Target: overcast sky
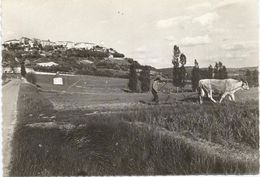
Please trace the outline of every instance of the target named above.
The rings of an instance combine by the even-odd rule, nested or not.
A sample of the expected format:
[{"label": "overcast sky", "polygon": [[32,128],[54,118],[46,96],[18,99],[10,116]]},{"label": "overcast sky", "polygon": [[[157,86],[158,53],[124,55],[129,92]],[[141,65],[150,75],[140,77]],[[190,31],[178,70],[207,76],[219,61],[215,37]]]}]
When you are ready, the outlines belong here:
[{"label": "overcast sky", "polygon": [[204,67],[210,64],[214,65],[215,61],[221,61],[228,67],[258,66],[258,0],[2,0],[2,16],[3,40],[19,38],[23,36],[31,38],[50,39],[51,41],[66,40],[77,42],[92,42],[113,48],[129,57],[133,58],[143,64],[151,65],[157,68],[168,67],[172,67],[171,61],[172,57],[172,49],[175,44],[179,46],[181,51],[187,56],[187,65],[193,65],[194,59],[198,60],[200,67]]}]

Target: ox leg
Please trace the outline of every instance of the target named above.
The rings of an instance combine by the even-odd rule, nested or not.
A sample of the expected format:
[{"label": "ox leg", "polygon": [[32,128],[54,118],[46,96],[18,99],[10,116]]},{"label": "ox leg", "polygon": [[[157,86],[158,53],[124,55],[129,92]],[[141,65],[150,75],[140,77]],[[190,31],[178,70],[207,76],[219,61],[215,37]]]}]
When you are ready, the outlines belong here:
[{"label": "ox leg", "polygon": [[212,91],[210,91],[208,95],[208,96],[212,102],[213,101],[215,103],[216,103],[216,99],[215,101],[212,95]]},{"label": "ox leg", "polygon": [[234,94],[232,94],[230,95],[233,101],[235,102],[235,98]]},{"label": "ox leg", "polygon": [[227,93],[224,93],[221,97],[221,98],[219,102],[220,104],[225,97],[226,97]]},{"label": "ox leg", "polygon": [[205,93],[203,89],[201,88],[199,88],[197,89],[199,98],[199,103],[202,104],[203,102],[203,98],[205,95]]},{"label": "ox leg", "polygon": [[202,104],[203,102],[201,94],[199,97],[199,103]]}]

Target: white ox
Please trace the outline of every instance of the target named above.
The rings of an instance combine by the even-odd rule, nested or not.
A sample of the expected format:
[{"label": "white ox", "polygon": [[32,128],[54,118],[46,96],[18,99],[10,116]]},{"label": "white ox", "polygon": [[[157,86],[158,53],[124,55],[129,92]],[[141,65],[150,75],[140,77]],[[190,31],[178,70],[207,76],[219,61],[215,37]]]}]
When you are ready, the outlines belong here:
[{"label": "white ox", "polygon": [[210,98],[215,104],[216,102],[216,100],[214,100],[212,95],[213,93],[217,93],[222,94],[221,98],[219,102],[220,104],[224,98],[228,95],[230,100],[236,101],[235,100],[235,98],[234,93],[241,89],[244,90],[248,90],[249,88],[248,83],[244,81],[240,81],[233,79],[221,79],[223,80],[217,79],[203,79],[199,81],[198,91],[200,104],[202,103],[202,97],[206,96],[207,93],[208,98]]}]

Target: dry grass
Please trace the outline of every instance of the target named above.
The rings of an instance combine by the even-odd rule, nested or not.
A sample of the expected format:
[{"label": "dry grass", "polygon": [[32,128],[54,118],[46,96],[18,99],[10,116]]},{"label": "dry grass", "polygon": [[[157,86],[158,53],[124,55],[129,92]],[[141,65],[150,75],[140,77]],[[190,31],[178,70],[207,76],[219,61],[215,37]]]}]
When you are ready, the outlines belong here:
[{"label": "dry grass", "polygon": [[[39,94],[36,88],[28,85],[21,85],[18,107],[19,108],[18,127],[15,133],[13,144],[14,149],[12,163],[11,175],[15,176],[50,175],[165,175],[196,174],[253,174],[258,173],[258,161],[253,159],[244,159],[239,153],[258,157],[258,143],[259,139],[258,130],[258,101],[249,101],[245,103],[231,103],[227,102],[222,105],[205,104],[199,105],[192,102],[174,102],[170,105],[145,107],[140,106],[129,112],[125,109],[118,113],[88,115],[88,110],[53,111],[51,103]],[[237,158],[230,158],[233,152],[238,152]],[[138,122],[143,122],[146,127],[136,126]],[[218,146],[224,154],[214,151]],[[208,146],[208,150],[202,150],[203,145]],[[201,145],[197,146],[199,141]],[[188,144],[185,139],[189,140]]]},{"label": "dry grass", "polygon": [[[167,175],[196,174],[254,174],[258,172],[258,165],[257,160],[249,159],[248,161],[244,160],[233,160],[229,158],[228,150],[222,150],[226,155],[216,153],[209,147],[208,151],[204,151],[207,143],[205,142],[199,147],[195,146],[197,141],[191,141],[187,143],[181,138],[177,139],[173,136],[160,133],[155,131],[156,127],[145,128],[132,125],[114,117],[93,117],[91,118],[74,120],[76,128],[68,130],[55,128],[47,129],[31,127],[24,127],[18,131],[19,135],[16,140],[17,146],[14,151],[15,159],[12,170],[12,175],[85,175]],[[241,154],[237,153],[239,159]],[[203,151],[200,147],[204,147]]]},{"label": "dry grass", "polygon": [[227,146],[238,148],[243,148],[247,147],[255,149],[259,149],[259,120],[258,101],[251,101],[244,103],[233,103],[229,102],[219,105],[202,105],[186,103],[178,103],[168,106],[156,106],[147,111],[142,111],[142,110],[125,115],[126,119],[130,121],[139,121],[158,126],[163,127],[167,129],[185,134],[191,134],[193,137],[205,139],[209,141]]}]

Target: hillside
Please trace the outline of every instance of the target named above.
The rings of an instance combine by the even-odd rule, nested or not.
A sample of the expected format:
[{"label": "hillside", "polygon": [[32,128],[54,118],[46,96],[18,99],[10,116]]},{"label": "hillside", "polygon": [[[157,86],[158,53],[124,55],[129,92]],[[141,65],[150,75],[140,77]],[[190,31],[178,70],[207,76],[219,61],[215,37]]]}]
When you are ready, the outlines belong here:
[{"label": "hillside", "polygon": [[115,77],[121,77],[125,78],[128,77],[128,71],[131,64],[135,63],[137,67],[141,69],[143,67],[138,62],[133,59],[125,57],[125,55],[115,50],[115,49],[97,45],[93,43],[83,42],[77,43],[69,41],[59,41],[55,42],[48,40],[32,39],[23,37],[18,40],[17,39],[6,41],[4,42],[3,47],[2,56],[3,54],[2,67],[8,67],[13,68],[19,66],[23,62],[27,68],[32,68],[36,71],[49,72],[54,72],[81,74],[95,75]]}]

